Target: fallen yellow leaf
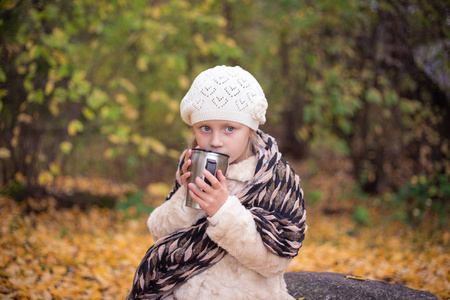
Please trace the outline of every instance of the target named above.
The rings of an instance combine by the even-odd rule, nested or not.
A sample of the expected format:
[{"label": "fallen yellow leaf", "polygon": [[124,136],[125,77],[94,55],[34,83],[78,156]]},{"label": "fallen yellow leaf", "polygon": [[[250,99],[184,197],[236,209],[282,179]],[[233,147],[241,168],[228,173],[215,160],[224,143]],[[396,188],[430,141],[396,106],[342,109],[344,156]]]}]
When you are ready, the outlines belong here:
[{"label": "fallen yellow leaf", "polygon": [[362,281],[366,281],[367,280],[366,278],[354,276],[349,275],[344,278],[350,279]]}]

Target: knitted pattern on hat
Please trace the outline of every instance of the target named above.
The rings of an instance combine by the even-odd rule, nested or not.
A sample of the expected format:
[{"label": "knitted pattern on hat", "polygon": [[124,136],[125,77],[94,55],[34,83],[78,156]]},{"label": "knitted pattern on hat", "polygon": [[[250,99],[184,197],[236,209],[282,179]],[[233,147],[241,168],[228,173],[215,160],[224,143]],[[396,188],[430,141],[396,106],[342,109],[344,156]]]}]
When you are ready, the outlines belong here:
[{"label": "knitted pattern on hat", "polygon": [[181,102],[180,107],[181,116],[184,122],[190,125],[203,121],[214,120],[221,120],[237,122],[245,125],[256,131],[266,120],[265,115],[268,104],[261,86],[251,74],[240,67],[217,66],[201,73],[197,76],[189,90]]}]

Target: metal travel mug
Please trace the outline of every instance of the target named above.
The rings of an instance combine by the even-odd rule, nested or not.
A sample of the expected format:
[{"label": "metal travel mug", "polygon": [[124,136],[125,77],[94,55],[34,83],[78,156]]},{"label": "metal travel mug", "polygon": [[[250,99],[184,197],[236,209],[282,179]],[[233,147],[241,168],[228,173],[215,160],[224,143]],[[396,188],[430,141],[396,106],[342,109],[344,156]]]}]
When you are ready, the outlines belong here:
[{"label": "metal travel mug", "polygon": [[[195,148],[191,156],[192,164],[190,168],[191,175],[189,179],[189,183],[195,183],[195,180],[198,176],[211,186],[211,183],[207,180],[203,174],[203,170],[207,170],[216,176],[217,170],[221,170],[225,175],[228,167],[228,155],[208,150]],[[185,205],[192,208],[201,209],[201,207],[190,197],[189,192],[189,187],[188,187],[186,196]]]}]

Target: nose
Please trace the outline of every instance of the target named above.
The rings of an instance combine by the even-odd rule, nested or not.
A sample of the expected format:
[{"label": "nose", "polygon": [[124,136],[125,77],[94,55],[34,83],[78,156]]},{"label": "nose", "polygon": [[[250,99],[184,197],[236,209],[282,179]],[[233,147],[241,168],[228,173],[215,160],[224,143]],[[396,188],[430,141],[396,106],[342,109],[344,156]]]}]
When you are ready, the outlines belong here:
[{"label": "nose", "polygon": [[223,146],[223,143],[221,138],[220,133],[215,132],[214,134],[213,132],[212,139],[210,141],[210,146],[214,148],[218,148]]}]

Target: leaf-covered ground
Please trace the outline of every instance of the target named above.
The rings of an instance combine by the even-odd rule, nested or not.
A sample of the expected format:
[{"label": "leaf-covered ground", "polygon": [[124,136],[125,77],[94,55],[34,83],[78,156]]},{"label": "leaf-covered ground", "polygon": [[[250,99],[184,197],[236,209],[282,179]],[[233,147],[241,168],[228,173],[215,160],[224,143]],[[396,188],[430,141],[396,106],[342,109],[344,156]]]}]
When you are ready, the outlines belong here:
[{"label": "leaf-covered ground", "polygon": [[[75,208],[57,210],[51,206],[42,213],[25,213],[25,203],[19,203],[0,195],[0,299],[124,299],[130,287],[135,270],[145,252],[153,242],[146,227],[146,215],[137,215],[132,207],[126,212],[94,207],[85,211]],[[376,207],[369,207],[371,226],[352,221],[354,211],[350,200],[331,201],[335,194],[343,191],[323,188],[313,182],[309,185],[311,194],[317,194],[317,190],[312,190],[312,186],[321,190],[319,200],[308,206],[308,230],[304,245],[299,254],[292,262],[287,271],[309,271],[349,273],[373,279],[402,284],[412,288],[429,291],[444,299],[450,297],[450,255],[448,249],[450,234],[447,230],[430,229],[425,225],[413,227],[383,215],[383,211]]]}]

